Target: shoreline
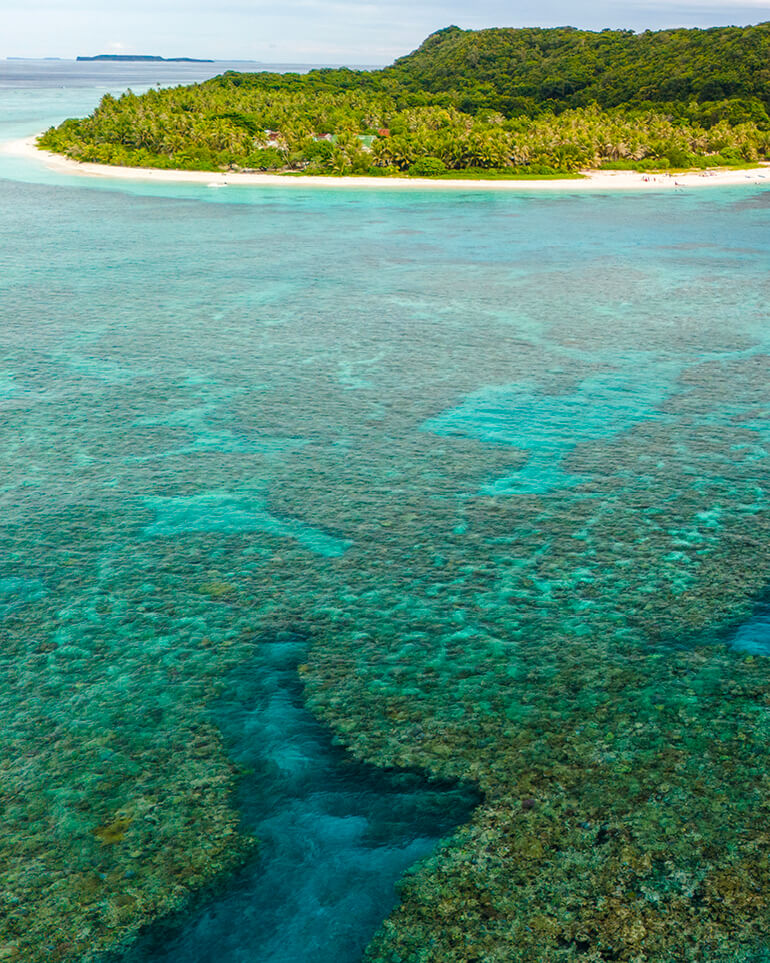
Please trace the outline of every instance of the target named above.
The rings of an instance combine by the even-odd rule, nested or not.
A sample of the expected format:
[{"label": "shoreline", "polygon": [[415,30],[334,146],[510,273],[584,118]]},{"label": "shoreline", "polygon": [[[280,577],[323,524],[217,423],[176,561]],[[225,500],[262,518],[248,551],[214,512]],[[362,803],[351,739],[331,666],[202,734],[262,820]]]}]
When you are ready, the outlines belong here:
[{"label": "shoreline", "polygon": [[237,186],[306,187],[322,187],[338,189],[367,189],[478,191],[557,191],[674,190],[686,187],[743,186],[770,186],[770,163],[750,169],[740,170],[720,169],[673,174],[661,173],[657,174],[628,171],[584,171],[584,179],[517,180],[450,179],[303,175],[296,176],[273,173],[246,173],[191,171],[113,166],[89,162],[80,162],[36,147],[36,136],[0,144],[0,154],[37,161],[51,171],[79,176],[158,182],[197,184],[214,188]]}]

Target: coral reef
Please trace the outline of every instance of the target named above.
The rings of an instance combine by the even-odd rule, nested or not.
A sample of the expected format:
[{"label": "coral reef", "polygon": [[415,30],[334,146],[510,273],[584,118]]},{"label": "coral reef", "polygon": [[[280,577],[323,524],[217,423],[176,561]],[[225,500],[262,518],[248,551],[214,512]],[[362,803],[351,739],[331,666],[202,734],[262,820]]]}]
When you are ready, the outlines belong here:
[{"label": "coral reef", "polygon": [[768,661],[726,644],[766,591],[768,575],[768,238],[766,205],[729,192],[664,205],[660,198],[433,198],[289,196],[221,201],[132,197],[86,191],[97,214],[84,224],[81,194],[62,192],[55,243],[37,235],[48,199],[9,249],[6,418],[0,426],[0,607],[0,807],[0,958],[15,963],[82,963],[119,947],[254,851],[232,798],[237,775],[211,714],[228,672],[252,661],[264,635],[294,629],[313,641],[300,673],[308,704],[360,761],[474,782],[485,795],[472,820],[404,880],[401,902],[369,946],[370,961],[753,960],[770,939],[768,892]]}]

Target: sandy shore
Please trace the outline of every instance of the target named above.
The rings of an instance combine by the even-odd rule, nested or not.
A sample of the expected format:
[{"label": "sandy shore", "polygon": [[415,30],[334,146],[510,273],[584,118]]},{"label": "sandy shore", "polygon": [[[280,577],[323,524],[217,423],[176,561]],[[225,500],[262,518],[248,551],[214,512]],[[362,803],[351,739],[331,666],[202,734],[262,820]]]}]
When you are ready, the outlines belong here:
[{"label": "sandy shore", "polygon": [[586,171],[584,179],[530,180],[441,180],[422,178],[380,178],[376,177],[294,176],[264,173],[219,173],[192,171],[179,171],[112,166],[93,163],[82,163],[36,148],[35,137],[0,144],[0,153],[28,159],[56,172],[83,176],[144,181],[199,184],[211,187],[246,186],[321,187],[340,189],[370,189],[522,191],[565,191],[651,190],[738,185],[770,186],[770,164],[749,170],[719,170],[672,175],[664,174],[645,174],[628,171]]}]

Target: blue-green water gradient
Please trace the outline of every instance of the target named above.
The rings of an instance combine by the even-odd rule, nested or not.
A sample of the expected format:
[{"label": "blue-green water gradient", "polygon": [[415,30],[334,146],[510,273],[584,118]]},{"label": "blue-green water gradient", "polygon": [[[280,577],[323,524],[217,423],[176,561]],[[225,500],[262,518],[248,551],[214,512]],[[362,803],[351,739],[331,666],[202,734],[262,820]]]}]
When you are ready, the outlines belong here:
[{"label": "blue-green water gradient", "polygon": [[[65,841],[155,791],[154,775],[134,760],[164,756],[173,797],[175,748],[200,727],[220,726],[224,754],[241,766],[308,767],[310,789],[293,797],[281,782],[265,782],[297,817],[288,821],[261,801],[244,825],[268,841],[247,872],[176,928],[170,951],[149,940],[145,960],[354,960],[394,903],[396,878],[468,813],[468,799],[414,782],[397,818],[382,808],[387,785],[334,782],[341,759],[281,681],[300,659],[276,665],[251,649],[278,625],[312,639],[317,629],[353,631],[360,612],[378,610],[384,634],[408,614],[417,628],[403,646],[435,644],[434,666],[468,657],[484,633],[480,614],[533,596],[544,606],[568,583],[536,573],[537,559],[518,554],[515,531],[496,531],[505,579],[479,596],[477,613],[454,603],[450,576],[432,594],[448,593],[440,627],[427,594],[418,599],[408,576],[413,557],[431,551],[440,569],[443,545],[470,530],[477,499],[520,499],[525,525],[553,498],[583,500],[624,467],[616,446],[639,431],[689,430],[675,469],[680,489],[719,493],[687,521],[666,564],[679,593],[693,584],[693,544],[705,557],[720,537],[725,516],[765,512],[770,424],[765,375],[770,342],[770,191],[749,187],[632,195],[453,193],[350,192],[79,181],[26,161],[0,156],[0,613],[14,642],[0,662],[1,725],[14,747],[37,746],[24,763],[12,753],[7,765],[32,799],[43,793],[56,832],[49,857],[68,852]],[[5,121],[0,138],[18,137],[92,105],[94,89],[0,88]],[[736,429],[742,468],[724,487],[702,459],[701,440]],[[738,652],[768,655],[767,614],[748,596],[735,599],[739,619],[755,619],[724,644]],[[228,685],[245,686],[244,668],[265,675],[249,697],[260,709],[222,721]],[[559,613],[591,645],[589,614],[607,601],[603,595]],[[587,580],[604,548],[581,529],[573,537],[587,549],[570,577]],[[361,587],[354,582],[357,556],[380,551],[382,582]],[[297,871],[298,837],[316,833],[317,863]],[[321,914],[330,937],[299,955],[314,914]],[[407,515],[416,537],[406,549],[391,533]],[[232,922],[247,904],[253,914],[240,940]],[[635,475],[617,489],[629,501],[645,479]],[[766,577],[766,551],[757,550],[754,584]],[[286,892],[302,877],[309,881],[299,901]],[[650,473],[666,455],[649,443]],[[259,860],[276,884],[267,900]],[[156,858],[145,850],[129,882]],[[514,619],[505,645],[523,642]],[[268,830],[274,816],[286,844]]]}]

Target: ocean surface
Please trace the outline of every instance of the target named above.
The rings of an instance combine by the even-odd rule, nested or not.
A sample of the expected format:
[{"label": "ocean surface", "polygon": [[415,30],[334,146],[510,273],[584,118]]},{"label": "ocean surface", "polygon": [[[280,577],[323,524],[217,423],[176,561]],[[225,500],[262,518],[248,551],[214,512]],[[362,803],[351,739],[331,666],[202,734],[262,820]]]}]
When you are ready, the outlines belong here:
[{"label": "ocean surface", "polygon": [[[676,942],[700,931],[679,900],[689,878],[731,909],[698,959],[763,960],[767,911],[743,894],[761,888],[752,859],[765,859],[770,665],[768,586],[770,191],[752,186],[645,194],[414,193],[252,188],[84,180],[0,155],[0,765],[5,822],[0,850],[0,959],[76,961],[103,949],[125,963],[354,963],[398,901],[397,883],[407,872],[402,932],[411,932],[410,901],[447,853],[472,851],[475,837],[451,834],[511,801],[533,822],[563,793],[619,830],[626,847],[670,845],[655,875],[622,898],[686,923],[670,933],[670,959],[690,959]],[[0,140],[16,139],[93,108],[103,92],[202,79],[233,65],[134,65],[0,62]],[[617,800],[647,772],[663,789],[636,794],[632,811]],[[579,817],[569,846],[594,849],[592,816]],[[570,896],[554,884],[547,913],[559,921]],[[677,853],[675,820],[686,816],[689,850]],[[628,927],[615,937],[627,952],[643,935]],[[402,937],[386,927],[377,946],[394,948]],[[557,859],[532,877],[562,879]],[[581,935],[558,952],[587,952]]]}]

